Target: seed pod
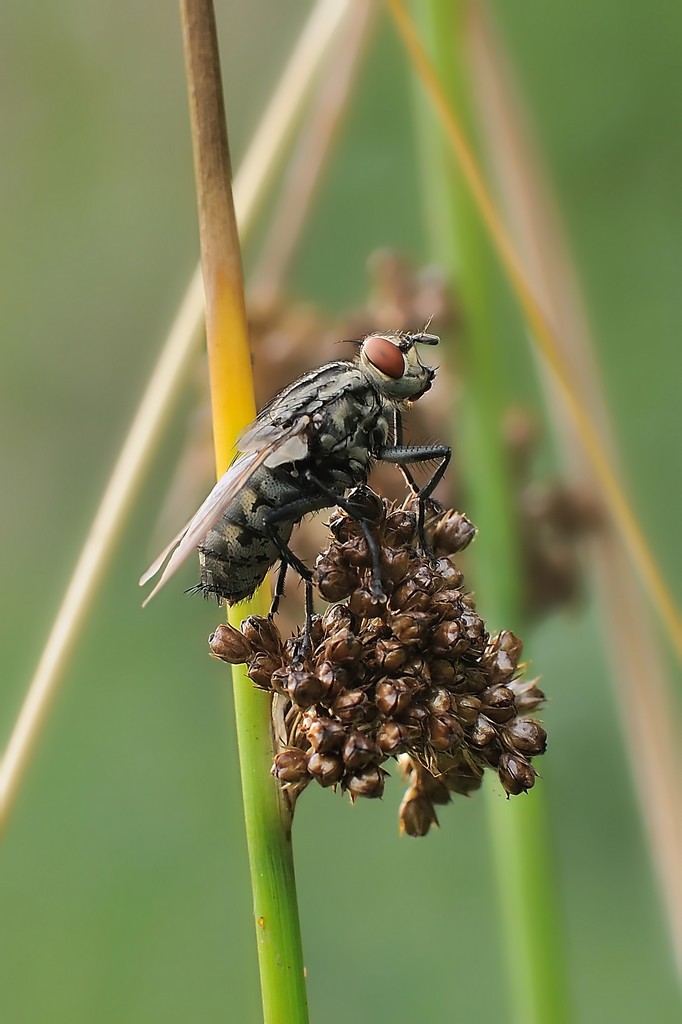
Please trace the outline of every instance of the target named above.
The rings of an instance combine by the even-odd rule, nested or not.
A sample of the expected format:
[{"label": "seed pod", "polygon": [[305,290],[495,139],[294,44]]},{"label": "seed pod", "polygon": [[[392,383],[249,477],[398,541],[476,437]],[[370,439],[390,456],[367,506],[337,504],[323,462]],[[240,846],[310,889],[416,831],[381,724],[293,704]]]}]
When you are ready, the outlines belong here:
[{"label": "seed pod", "polygon": [[431,674],[429,663],[426,659],[417,653],[413,653],[406,662],[402,670],[401,675],[403,678],[407,678],[408,683],[415,690],[431,684]]},{"label": "seed pod", "polygon": [[339,543],[343,544],[361,535],[361,528],[355,519],[349,516],[344,510],[337,508],[334,513],[330,516],[328,522],[329,528],[333,536]]},{"label": "seed pod", "polygon": [[489,681],[486,674],[480,669],[471,667],[467,667],[466,675],[461,678],[457,674],[457,684],[461,683],[460,692],[467,692],[480,695],[488,688]]},{"label": "seed pod", "polygon": [[461,618],[467,643],[467,647],[476,649],[482,652],[488,640],[488,634],[485,628],[485,623],[475,611],[469,611],[465,610]]},{"label": "seed pod", "polygon": [[456,712],[460,720],[464,726],[472,726],[476,723],[482,704],[480,699],[472,695],[465,695],[454,698],[456,704]]},{"label": "seed pod", "polygon": [[463,514],[450,509],[442,515],[427,531],[427,538],[433,550],[438,553],[453,554],[462,550],[470,544],[476,534],[476,529],[467,517]]},{"label": "seed pod", "polygon": [[376,732],[375,739],[382,754],[389,756],[394,756],[403,751],[408,749],[411,743],[418,739],[421,733],[421,729],[391,720],[380,724]]},{"label": "seed pod", "polygon": [[484,715],[479,715],[476,720],[470,739],[472,744],[480,748],[486,747],[494,741],[497,737],[497,732],[492,722]]},{"label": "seed pod", "polygon": [[405,793],[399,809],[399,826],[401,834],[417,837],[425,836],[433,825],[438,826],[438,821],[433,804],[426,794],[417,789],[411,787]]},{"label": "seed pod", "polygon": [[[284,696],[288,696],[288,687],[290,670],[289,666],[284,665],[278,668],[273,672],[270,678],[270,688],[275,692]],[[249,670],[249,675],[251,674]]]},{"label": "seed pod", "polygon": [[245,638],[251,645],[254,651],[262,650],[275,656],[280,655],[283,647],[282,638],[277,627],[272,619],[260,616],[250,615],[241,622],[241,632]]},{"label": "seed pod", "polygon": [[389,601],[389,607],[396,611],[406,611],[425,612],[429,610],[432,599],[429,593],[413,578],[407,578],[395,588]]},{"label": "seed pod", "polygon": [[346,500],[352,507],[353,513],[356,517],[364,519],[374,524],[381,524],[385,516],[385,504],[383,499],[369,487],[362,486],[352,489],[348,494]]},{"label": "seed pod", "polygon": [[346,567],[341,567],[327,561],[326,556],[322,556],[317,560],[314,574],[314,578],[318,589],[323,598],[331,602],[341,601],[353,592],[356,582],[355,575]]},{"label": "seed pod", "polygon": [[347,629],[352,633],[356,633],[357,621],[346,604],[332,604],[326,610],[322,618],[321,622],[324,634],[328,636],[342,629]]},{"label": "seed pod", "polygon": [[387,514],[382,530],[384,545],[390,548],[397,548],[411,543],[416,537],[417,518],[414,513],[399,509]]},{"label": "seed pod", "polygon": [[376,685],[375,696],[375,703],[380,713],[387,718],[404,712],[410,705],[414,689],[401,680],[383,679]]},{"label": "seed pod", "polygon": [[366,540],[363,534],[349,540],[343,544],[341,550],[343,562],[348,566],[355,568],[369,568],[372,564],[372,557]]},{"label": "seed pod", "polygon": [[325,693],[325,685],[316,675],[304,669],[290,668],[287,683],[287,694],[292,702],[298,707],[305,709],[318,702]]},{"label": "seed pod", "polygon": [[289,747],[279,752],[274,759],[271,772],[282,784],[289,783],[309,782],[308,769],[308,754],[299,748],[295,747]]},{"label": "seed pod", "polygon": [[412,703],[407,710],[400,715],[400,722],[415,729],[423,731],[429,714],[426,708],[421,705]]},{"label": "seed pod", "polygon": [[484,657],[484,662],[492,682],[505,682],[513,676],[517,669],[522,650],[522,641],[510,631],[503,631],[491,640]]},{"label": "seed pod", "polygon": [[348,670],[344,667],[332,664],[330,661],[323,661],[316,667],[315,674],[322,683],[324,688],[323,696],[320,699],[328,702],[336,697],[340,693],[351,685],[351,676]]},{"label": "seed pod", "polygon": [[[431,688],[425,703],[428,710],[433,714],[438,714],[449,713],[453,708],[453,696],[447,688],[441,686]],[[455,711],[458,707],[455,703]]]},{"label": "seed pod", "polygon": [[352,730],[347,736],[342,753],[343,760],[348,770],[354,771],[367,765],[371,762],[382,760],[382,755],[376,743],[368,736],[357,730]]},{"label": "seed pod", "polygon": [[362,618],[372,618],[383,614],[386,607],[386,601],[384,596],[375,596],[368,587],[363,586],[353,590],[350,595],[348,603],[351,610],[354,614]]},{"label": "seed pod", "polygon": [[481,787],[483,776],[483,767],[477,767],[462,759],[450,767],[446,772],[441,775],[441,779],[449,791],[467,796]]},{"label": "seed pod", "polygon": [[392,631],[396,638],[406,645],[420,644],[427,641],[431,630],[432,618],[428,613],[414,611],[416,612],[403,612],[391,614],[389,621]]},{"label": "seed pod", "polygon": [[398,640],[394,638],[378,639],[374,652],[377,669],[390,674],[399,671],[404,665],[407,659],[407,652],[403,644]]},{"label": "seed pod", "polygon": [[546,751],[547,736],[545,731],[536,719],[525,717],[517,717],[510,721],[501,731],[502,740],[511,750],[531,756],[541,755]]},{"label": "seed pod", "polygon": [[450,685],[454,683],[455,679],[455,670],[454,666],[451,662],[441,658],[435,658],[429,661],[431,679],[434,684]]},{"label": "seed pod", "polygon": [[510,721],[516,714],[514,694],[510,688],[502,685],[497,685],[486,689],[481,695],[481,699],[484,705],[486,716],[494,722],[501,724]]},{"label": "seed pod", "polygon": [[311,646],[313,649],[317,648],[324,638],[324,634],[321,617],[318,615],[313,615],[310,627],[310,638]]},{"label": "seed pod", "polygon": [[364,768],[345,778],[343,782],[343,787],[349,794],[352,801],[359,797],[374,799],[379,798],[383,795],[386,772],[376,765],[369,765]]},{"label": "seed pod", "polygon": [[250,642],[240,631],[228,624],[219,624],[210,636],[208,641],[212,656],[231,664],[239,664],[246,663],[254,653]]},{"label": "seed pod", "polygon": [[249,662],[247,672],[250,679],[258,686],[265,689],[272,689],[272,681],[273,674],[281,668],[281,658],[275,658],[271,655],[266,653],[257,653]]},{"label": "seed pod", "polygon": [[508,795],[518,795],[532,788],[537,774],[531,765],[521,756],[509,753],[500,754],[498,765],[498,775],[503,786]]},{"label": "seed pod", "polygon": [[332,708],[334,715],[344,723],[350,723],[363,720],[368,701],[365,691],[357,690],[346,690],[339,694],[334,701]]},{"label": "seed pod", "polygon": [[437,575],[438,589],[444,589],[457,590],[462,585],[464,577],[461,571],[447,558],[441,557],[436,562],[434,569]]},{"label": "seed pod", "polygon": [[328,788],[340,782],[344,773],[344,767],[343,762],[339,756],[331,754],[325,754],[316,752],[310,755],[308,763],[308,773],[324,788]]},{"label": "seed pod", "polygon": [[520,712],[529,712],[534,710],[540,706],[545,700],[545,695],[541,689],[537,686],[537,680],[529,680],[513,679],[506,683],[507,687],[514,693],[516,709]]},{"label": "seed pod", "polygon": [[433,595],[431,605],[431,610],[436,617],[441,620],[454,620],[459,618],[462,613],[461,594],[459,590],[449,588],[438,591]]},{"label": "seed pod", "polygon": [[321,754],[339,750],[346,737],[346,730],[342,723],[336,719],[321,717],[315,717],[308,727],[306,733],[307,739],[314,751]]},{"label": "seed pod", "polygon": [[447,620],[439,623],[434,626],[430,634],[430,638],[429,649],[436,655],[455,652],[460,639],[462,630],[459,620]]},{"label": "seed pod", "polygon": [[340,628],[328,638],[324,646],[323,657],[330,662],[337,665],[345,664],[350,665],[359,660],[363,651],[362,645],[356,636],[347,628]]},{"label": "seed pod", "polygon": [[381,553],[382,563],[382,578],[395,583],[400,582],[408,575],[412,561],[412,557],[409,551],[405,549],[395,549],[388,547],[383,547]]},{"label": "seed pod", "polygon": [[429,741],[434,750],[447,751],[454,750],[460,746],[464,738],[464,732],[460,723],[455,715],[447,713],[429,715],[427,725]]}]

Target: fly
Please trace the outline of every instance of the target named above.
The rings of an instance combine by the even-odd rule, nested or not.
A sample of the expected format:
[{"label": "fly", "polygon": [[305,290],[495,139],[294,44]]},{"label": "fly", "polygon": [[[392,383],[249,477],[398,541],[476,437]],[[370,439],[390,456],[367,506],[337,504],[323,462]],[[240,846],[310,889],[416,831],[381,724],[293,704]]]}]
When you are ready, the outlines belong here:
[{"label": "fly", "polygon": [[[312,572],[288,547],[293,528],[307,514],[338,505],[360,524],[372,557],[374,595],[381,599],[380,552],[369,521],[347,496],[349,489],[365,485],[374,460],[397,465],[411,490],[419,499],[418,526],[421,545],[424,549],[424,505],[445,472],[452,451],[445,445],[404,446],[401,414],[431,387],[436,370],[421,363],[415,344],[437,345],[439,337],[423,332],[370,333],[360,344],[355,362],[333,361],[300,377],[269,402],[237,439],[238,455],[193,517],[140,578],[142,586],[166,566],[145,604],[167,583],[196,548],[199,554],[200,582],[195,589],[232,605],[251,597],[276,561],[282,563],[269,615],[276,613],[288,568],[294,569],[306,583],[306,626],[312,616]],[[441,460],[431,479],[420,490],[407,468],[410,464]]]}]

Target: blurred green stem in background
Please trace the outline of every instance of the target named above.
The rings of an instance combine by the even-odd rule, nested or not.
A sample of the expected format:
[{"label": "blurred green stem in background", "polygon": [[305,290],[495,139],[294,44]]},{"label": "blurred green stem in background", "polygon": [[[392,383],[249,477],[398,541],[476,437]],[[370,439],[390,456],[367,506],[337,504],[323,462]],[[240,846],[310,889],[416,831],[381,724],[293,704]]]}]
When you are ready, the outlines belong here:
[{"label": "blurred green stem in background", "polygon": [[[455,164],[440,127],[420,90],[417,100],[418,151],[421,165],[425,214],[432,254],[449,270],[462,300],[464,327],[462,366],[465,385],[460,431],[454,441],[470,501],[468,511],[481,532],[475,551],[476,601],[493,630],[507,628],[522,633],[521,576],[514,496],[502,441],[501,419],[504,395],[497,344],[490,319],[488,295],[495,286],[495,266],[490,241],[468,187]],[[524,1024],[561,1024],[570,1019],[561,940],[562,918],[557,911],[542,785],[523,797],[504,801],[497,781],[486,786],[493,851],[496,868],[513,1019]],[[472,139],[470,91],[465,44],[467,4],[450,0],[428,0],[414,6],[445,91]]]}]

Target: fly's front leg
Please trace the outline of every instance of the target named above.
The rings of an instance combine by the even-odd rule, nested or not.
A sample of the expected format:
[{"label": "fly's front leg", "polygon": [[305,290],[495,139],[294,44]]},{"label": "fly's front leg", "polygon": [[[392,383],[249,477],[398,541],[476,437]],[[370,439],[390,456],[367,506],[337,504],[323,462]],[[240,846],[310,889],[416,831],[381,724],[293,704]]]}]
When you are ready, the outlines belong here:
[{"label": "fly's front leg", "polygon": [[[376,458],[396,465],[402,470],[403,474],[418,498],[418,535],[422,550],[428,551],[424,532],[425,504],[442,478],[451,459],[451,449],[446,445],[414,446],[395,445],[381,449],[376,454]],[[409,472],[405,467],[411,464],[431,461],[437,459],[442,460],[431,478],[423,488],[417,488]],[[397,436],[401,436],[401,431]]]},{"label": "fly's front leg", "polygon": [[[394,443],[393,448],[400,449],[404,447],[403,440],[403,425],[401,412],[398,408],[394,408],[394,419],[393,423],[394,429]],[[408,468],[402,465],[397,465],[408,487],[415,497],[419,497],[420,489]]]}]

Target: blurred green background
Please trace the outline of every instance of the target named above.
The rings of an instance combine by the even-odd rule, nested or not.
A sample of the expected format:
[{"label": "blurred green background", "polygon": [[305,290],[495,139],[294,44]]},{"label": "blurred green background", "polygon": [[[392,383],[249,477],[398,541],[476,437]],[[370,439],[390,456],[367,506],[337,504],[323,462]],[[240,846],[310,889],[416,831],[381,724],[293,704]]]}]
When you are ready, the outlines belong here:
[{"label": "blurred green background", "polygon": [[[7,0],[0,10],[2,345],[0,349],[0,448],[3,479],[0,614],[4,666],[0,705],[0,738],[5,742],[105,481],[198,252],[180,31],[176,6],[165,2],[37,5]],[[142,615],[136,579],[151,553],[149,538],[195,396],[190,386],[61,690],[0,851],[0,1014],[5,1024],[259,1020],[259,994],[230,693],[225,669],[207,658],[205,640],[217,620],[216,608],[171,589]],[[678,5],[499,0],[494,5],[552,174],[590,310],[631,496],[667,578],[679,595],[679,407],[681,299],[679,46],[682,12]],[[382,803],[351,806],[342,797],[310,789],[299,806],[294,841],[313,1021],[507,1020],[494,885],[482,799],[443,808],[441,830],[418,842],[398,838],[395,818],[402,787],[394,781]],[[566,929],[566,953],[577,1021],[679,1021],[679,998],[666,930],[639,820],[595,611],[589,606],[546,622],[534,637],[533,658],[551,700],[545,715],[551,747],[541,766]],[[391,27],[383,22],[295,268],[295,294],[337,311],[365,301],[367,253],[388,244],[425,259],[411,128],[409,73]],[[233,159],[238,161],[310,5],[218,3]]]}]

